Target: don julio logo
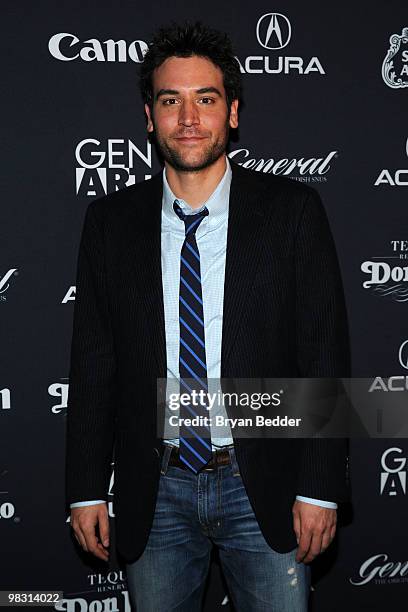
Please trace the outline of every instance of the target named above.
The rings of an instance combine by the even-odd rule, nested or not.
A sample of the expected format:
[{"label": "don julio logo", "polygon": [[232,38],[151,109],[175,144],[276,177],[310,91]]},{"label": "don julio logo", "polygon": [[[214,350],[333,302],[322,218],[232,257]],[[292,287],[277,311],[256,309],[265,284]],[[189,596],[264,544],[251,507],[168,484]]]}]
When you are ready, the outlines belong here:
[{"label": "don julio logo", "polygon": [[[379,295],[393,300],[399,302],[404,302],[408,301],[408,266],[394,265],[395,259],[404,260],[408,259],[408,240],[390,240],[392,254],[388,256],[372,257],[371,260],[365,261],[361,264],[361,271],[369,278],[362,283],[364,289],[372,288]],[[388,259],[390,261],[383,261]]]},{"label": "don julio logo", "polygon": [[258,43],[263,49],[272,52],[272,54],[262,55],[250,55],[243,58],[236,57],[242,73],[253,74],[281,74],[286,75],[290,74],[307,75],[315,72],[324,76],[325,72],[319,59],[315,56],[305,59],[299,56],[292,55],[275,55],[273,52],[281,50],[288,46],[292,37],[292,26],[287,16],[276,12],[270,12],[262,15],[257,21],[255,30]]}]

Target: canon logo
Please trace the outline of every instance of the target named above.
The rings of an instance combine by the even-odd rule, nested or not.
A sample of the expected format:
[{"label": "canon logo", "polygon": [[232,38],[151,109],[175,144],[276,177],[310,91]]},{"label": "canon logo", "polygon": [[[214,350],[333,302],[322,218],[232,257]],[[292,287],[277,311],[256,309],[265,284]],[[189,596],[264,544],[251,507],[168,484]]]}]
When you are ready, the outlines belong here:
[{"label": "canon logo", "polygon": [[61,61],[73,61],[79,59],[88,62],[96,61],[101,62],[126,62],[130,60],[136,63],[141,63],[148,48],[147,42],[140,40],[135,40],[128,44],[125,40],[115,41],[111,39],[102,42],[93,38],[81,42],[77,36],[69,33],[56,33],[50,39],[48,45],[49,51],[54,58]]},{"label": "canon logo", "polygon": [[9,502],[5,502],[0,504],[0,518],[5,519],[10,519],[13,517],[15,512],[15,508],[13,504]]},{"label": "canon logo", "polygon": [[11,398],[10,389],[8,388],[4,388],[0,390],[0,409],[10,409],[11,407]]}]

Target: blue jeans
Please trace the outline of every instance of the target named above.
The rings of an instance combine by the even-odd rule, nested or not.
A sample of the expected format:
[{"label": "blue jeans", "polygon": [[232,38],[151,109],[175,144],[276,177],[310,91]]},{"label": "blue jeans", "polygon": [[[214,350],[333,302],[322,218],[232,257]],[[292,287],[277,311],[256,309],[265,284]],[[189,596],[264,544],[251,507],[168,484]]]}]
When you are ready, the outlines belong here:
[{"label": "blue jeans", "polygon": [[218,547],[221,565],[236,612],[307,612],[311,569],[309,565],[295,562],[296,549],[287,553],[278,553],[269,546],[260,530],[241,478],[233,446],[229,449],[231,464],[217,467],[214,471],[202,471],[197,475],[176,466],[168,466],[170,447],[166,446],[164,450],[156,509],[146,548],[138,561],[125,565],[130,599],[138,612],[195,612],[200,610],[213,544]]}]

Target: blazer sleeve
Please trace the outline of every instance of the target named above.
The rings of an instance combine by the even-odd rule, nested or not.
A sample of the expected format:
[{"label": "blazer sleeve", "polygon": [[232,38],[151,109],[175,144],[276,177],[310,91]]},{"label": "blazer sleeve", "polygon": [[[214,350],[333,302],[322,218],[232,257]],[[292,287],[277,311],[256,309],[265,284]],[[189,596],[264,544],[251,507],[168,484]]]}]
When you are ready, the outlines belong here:
[{"label": "blazer sleeve", "polygon": [[66,430],[66,456],[65,475],[66,501],[68,505],[79,501],[94,499],[107,500],[114,435],[116,376],[116,360],[107,292],[105,266],[103,235],[101,221],[97,219],[97,200],[88,206],[85,216],[78,253],[76,277],[76,297],[74,311],[70,362],[68,404]]},{"label": "blazer sleeve", "polygon": [[[350,345],[346,306],[339,264],[335,246],[325,209],[316,190],[309,188],[298,224],[295,237],[296,295],[296,332],[298,373],[301,378],[323,378],[350,377],[351,373]],[[297,493],[302,496],[337,502],[348,501],[350,496],[348,472],[348,438],[308,438],[304,440],[300,466]]]}]

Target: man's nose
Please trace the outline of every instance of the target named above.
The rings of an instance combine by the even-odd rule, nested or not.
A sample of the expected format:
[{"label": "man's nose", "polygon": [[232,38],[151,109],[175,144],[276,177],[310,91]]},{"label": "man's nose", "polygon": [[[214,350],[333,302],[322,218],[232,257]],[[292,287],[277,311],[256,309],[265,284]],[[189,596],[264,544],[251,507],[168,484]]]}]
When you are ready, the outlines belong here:
[{"label": "man's nose", "polygon": [[179,124],[183,125],[188,126],[199,123],[199,111],[197,106],[195,102],[193,101],[184,100],[180,106],[179,117]]}]

